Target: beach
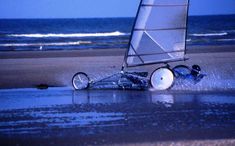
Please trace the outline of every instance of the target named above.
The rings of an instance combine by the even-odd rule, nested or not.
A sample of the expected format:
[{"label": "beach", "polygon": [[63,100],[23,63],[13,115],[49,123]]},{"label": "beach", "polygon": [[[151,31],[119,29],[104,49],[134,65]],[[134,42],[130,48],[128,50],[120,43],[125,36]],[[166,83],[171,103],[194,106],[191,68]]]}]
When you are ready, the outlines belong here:
[{"label": "beach", "polygon": [[[71,81],[74,74],[78,72],[85,72],[93,80],[98,80],[118,72],[120,71],[123,61],[124,56],[126,49],[87,49],[89,50],[59,51],[24,51],[14,52],[8,51],[0,53],[0,88],[26,88],[35,87],[41,84],[47,85],[51,87],[68,87],[72,89]],[[200,65],[203,73],[207,74],[207,77],[195,86],[181,86],[173,87],[173,90],[191,90],[230,90],[235,88],[235,84],[234,80],[235,76],[235,46],[231,45],[223,46],[188,46],[186,56],[189,60],[169,64],[173,67],[179,64],[191,65],[196,64]],[[150,75],[153,70],[163,65],[158,63],[157,65],[143,66],[144,67],[127,68],[126,71],[147,71]]]},{"label": "beach", "polygon": [[[73,4],[63,11],[58,9],[59,3],[55,4],[40,2],[34,7],[35,3],[24,2],[18,9],[9,3],[11,13],[16,12],[14,17],[0,18],[0,146],[15,145],[19,146],[32,145],[57,145],[61,146],[84,145],[120,145],[127,146],[138,145],[142,146],[163,145],[195,146],[202,145],[235,145],[235,34],[235,15],[215,13],[209,15],[203,14],[192,14],[192,8],[186,0],[174,1],[141,1],[136,15],[121,16],[117,15],[101,17],[84,11],[82,8],[97,14],[105,10],[106,5],[113,12],[123,13],[127,3],[121,9],[116,9],[117,3],[111,1],[113,5],[97,3],[74,4],[67,2],[59,4],[65,8],[66,4]],[[78,73],[88,76],[88,88],[84,90],[75,90],[72,84],[78,84],[77,79],[84,80]],[[84,6],[67,18],[65,13],[73,13],[72,9],[80,5]],[[135,67],[123,67],[127,57],[128,65],[143,64]],[[156,90],[158,85],[170,87],[165,90]],[[169,58],[181,60],[173,62],[166,62]],[[22,14],[27,11],[33,8],[24,18]],[[40,15],[34,15],[38,8]],[[8,5],[4,5],[3,10],[8,9]],[[215,11],[217,5],[211,5]],[[43,13],[47,13],[48,17],[43,17]],[[163,63],[153,63],[158,60]],[[145,63],[152,63],[148,65],[142,65]],[[29,9],[24,9],[25,4]],[[60,17],[56,16],[61,12]]]},{"label": "beach", "polygon": [[[119,72],[120,72],[126,50],[129,46],[129,42],[135,18],[108,18],[100,19],[92,18],[90,19],[23,19],[19,20],[15,19],[8,20],[0,19],[1,30],[0,49],[0,88],[27,88],[36,87],[39,85],[45,85],[51,87],[68,87],[72,89],[71,81],[73,76],[78,72],[85,72],[92,80],[96,81]],[[180,62],[170,63],[171,68],[179,64],[191,66],[195,64],[201,65],[202,73],[207,75],[198,85],[185,85],[181,83],[175,83],[172,90],[213,90],[218,89],[225,90],[230,90],[235,88],[234,77],[235,63],[235,42],[234,40],[235,36],[234,25],[235,15],[223,16],[190,16],[187,29],[186,48],[186,56],[189,60]],[[156,69],[164,65],[163,63],[154,65],[131,68],[126,68],[125,71],[146,71],[150,74]]]}]

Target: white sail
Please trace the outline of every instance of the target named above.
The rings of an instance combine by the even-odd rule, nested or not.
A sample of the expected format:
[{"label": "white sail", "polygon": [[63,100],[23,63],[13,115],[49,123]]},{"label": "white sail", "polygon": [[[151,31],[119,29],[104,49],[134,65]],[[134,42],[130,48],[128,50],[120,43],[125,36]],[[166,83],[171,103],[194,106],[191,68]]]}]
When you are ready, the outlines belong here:
[{"label": "white sail", "polygon": [[126,62],[127,66],[133,66],[164,62],[168,62],[176,60],[180,60],[184,59],[185,52],[185,48],[188,11],[188,0],[142,0],[140,5],[132,35],[128,52],[126,55]]}]

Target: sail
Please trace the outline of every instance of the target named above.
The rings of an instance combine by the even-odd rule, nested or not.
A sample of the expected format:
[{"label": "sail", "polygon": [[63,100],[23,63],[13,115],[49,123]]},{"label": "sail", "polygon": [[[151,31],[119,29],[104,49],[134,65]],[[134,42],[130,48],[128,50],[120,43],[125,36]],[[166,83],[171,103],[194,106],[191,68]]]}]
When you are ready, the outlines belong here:
[{"label": "sail", "polygon": [[142,0],[140,4],[135,24],[133,30],[131,39],[129,45],[130,43],[125,59],[127,66],[135,66],[149,64],[175,61],[184,59],[185,53],[187,22],[189,0]]}]

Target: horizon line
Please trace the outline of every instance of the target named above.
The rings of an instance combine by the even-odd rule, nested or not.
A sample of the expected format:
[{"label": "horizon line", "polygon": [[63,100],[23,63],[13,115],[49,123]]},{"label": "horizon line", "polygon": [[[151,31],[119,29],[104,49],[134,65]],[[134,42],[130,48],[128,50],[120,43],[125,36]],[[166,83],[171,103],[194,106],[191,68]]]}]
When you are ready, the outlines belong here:
[{"label": "horizon line", "polygon": [[[122,16],[124,17],[120,16],[122,17],[76,17],[78,18],[70,17],[65,17],[67,18],[63,17],[53,18],[52,17],[38,18],[0,18],[1,20],[12,19],[105,19],[120,18],[136,18],[133,16],[134,17],[128,16],[126,17]],[[213,15],[209,14],[207,15],[189,15],[189,17],[193,17],[197,16],[195,17],[200,16],[200,17],[207,16],[228,16],[235,15],[235,14],[211,14]]]}]

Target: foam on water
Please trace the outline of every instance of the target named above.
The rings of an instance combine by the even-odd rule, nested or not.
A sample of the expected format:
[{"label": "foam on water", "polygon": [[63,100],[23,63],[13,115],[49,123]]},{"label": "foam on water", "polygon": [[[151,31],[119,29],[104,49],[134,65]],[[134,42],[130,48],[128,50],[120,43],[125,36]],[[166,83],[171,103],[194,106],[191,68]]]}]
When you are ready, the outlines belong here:
[{"label": "foam on water", "polygon": [[217,41],[235,41],[235,38],[231,38],[233,39],[217,39]]},{"label": "foam on water", "polygon": [[124,33],[117,31],[113,32],[109,32],[99,33],[80,33],[64,34],[55,34],[51,33],[47,34],[11,34],[7,36],[14,37],[22,37],[39,38],[56,37],[68,38],[71,37],[101,37],[118,36],[122,36],[129,35],[129,33]]},{"label": "foam on water", "polygon": [[4,44],[0,44],[0,47],[17,47],[32,46],[61,46],[74,45],[89,44],[93,43],[90,41],[77,41],[75,42],[64,42],[48,43],[20,43]]},{"label": "foam on water", "polygon": [[194,34],[190,34],[190,36],[202,37],[205,36],[205,37],[208,36],[225,36],[229,34],[226,32],[222,32],[220,33],[208,33]]}]

